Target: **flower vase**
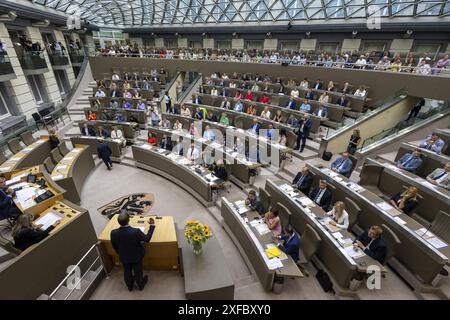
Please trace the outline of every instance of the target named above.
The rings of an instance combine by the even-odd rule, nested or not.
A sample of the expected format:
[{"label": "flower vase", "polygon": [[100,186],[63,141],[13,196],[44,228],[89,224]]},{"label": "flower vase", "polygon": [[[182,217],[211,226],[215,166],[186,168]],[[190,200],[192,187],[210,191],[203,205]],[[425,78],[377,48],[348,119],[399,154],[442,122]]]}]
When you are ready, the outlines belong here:
[{"label": "flower vase", "polygon": [[202,253],[203,249],[203,247],[201,243],[199,242],[195,242],[193,243],[193,247],[194,251],[193,249],[195,255],[200,255]]}]

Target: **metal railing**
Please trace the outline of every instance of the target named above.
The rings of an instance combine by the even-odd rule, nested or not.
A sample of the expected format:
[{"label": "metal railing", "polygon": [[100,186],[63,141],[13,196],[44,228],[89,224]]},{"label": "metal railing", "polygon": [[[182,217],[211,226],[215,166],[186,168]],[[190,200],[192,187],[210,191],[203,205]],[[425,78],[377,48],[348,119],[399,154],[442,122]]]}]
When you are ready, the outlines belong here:
[{"label": "metal railing", "polygon": [[69,57],[66,55],[59,54],[55,53],[51,54],[49,54],[49,59],[52,65],[58,66],[62,66],[70,64],[69,63]]},{"label": "metal railing", "polygon": [[341,61],[322,61],[303,59],[281,58],[274,60],[267,60],[256,57],[221,56],[199,55],[197,57],[180,55],[164,55],[153,53],[106,53],[98,51],[88,53],[91,56],[116,57],[124,57],[145,58],[166,60],[168,59],[191,60],[221,61],[226,62],[259,63],[257,64],[286,64],[294,66],[309,66],[340,69],[349,69],[379,72],[393,72],[408,73],[417,75],[430,76],[442,75],[444,70],[448,71],[450,67],[450,62],[448,67],[444,68],[435,67],[427,66],[429,67],[415,66],[391,65],[387,67],[376,63],[371,63],[359,64],[355,62]]},{"label": "metal railing", "polygon": [[202,78],[201,74],[197,74],[194,78],[189,84],[186,88],[186,89],[181,92],[177,100],[179,101],[177,102],[183,101],[188,95],[192,90],[193,88],[199,80],[200,79]]},{"label": "metal railing", "polygon": [[[69,288],[70,292],[64,297],[64,300],[67,300],[73,293],[76,289],[80,287],[81,281],[85,278],[89,271],[91,271],[97,262],[101,262],[102,269],[105,273],[106,277],[110,276],[109,275],[104,262],[102,256],[99,246],[100,242],[93,245],[73,267],[67,274],[65,277],[51,293],[48,297],[48,300],[52,300],[55,295],[73,274],[79,270],[80,270],[80,266],[85,260],[89,254],[95,251],[97,255],[93,262],[89,266],[81,277],[77,279],[76,283],[71,286],[73,288]],[[81,293],[81,297],[84,295],[89,287],[88,287]]]},{"label": "metal railing", "polygon": [[47,68],[47,63],[46,63],[43,51],[34,51],[30,52],[25,52],[21,55],[19,57],[19,61],[22,67],[22,69],[26,70],[30,70],[43,69]]},{"label": "metal railing", "polygon": [[0,54],[0,75],[14,74],[14,70],[11,64],[9,56],[6,54]]}]

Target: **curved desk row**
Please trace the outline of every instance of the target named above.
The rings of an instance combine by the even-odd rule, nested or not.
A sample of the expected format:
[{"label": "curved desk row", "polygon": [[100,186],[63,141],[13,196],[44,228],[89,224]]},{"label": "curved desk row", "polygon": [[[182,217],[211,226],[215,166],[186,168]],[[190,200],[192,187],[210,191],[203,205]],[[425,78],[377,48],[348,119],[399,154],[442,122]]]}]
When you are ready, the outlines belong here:
[{"label": "curved desk row", "polygon": [[45,159],[49,156],[51,149],[50,143],[47,137],[42,137],[30,145],[22,149],[0,165],[0,173],[3,173],[12,171],[41,164],[43,163]]},{"label": "curved desk row", "polygon": [[[135,90],[137,91],[142,95],[142,99],[151,100],[156,96],[158,91],[160,90],[155,90],[149,89],[151,90],[146,90],[139,88],[129,88],[131,89],[126,89],[126,90],[131,92],[132,94]],[[106,95],[105,99],[106,98],[114,98],[112,97],[111,96],[111,89],[107,88],[102,88],[102,90]],[[118,87],[117,91],[119,91],[123,94],[124,91],[123,87]],[[93,95],[95,98],[96,91],[97,93],[98,88],[93,88]]]},{"label": "curved desk row", "polygon": [[[213,122],[206,120],[201,120],[202,128],[202,133],[208,124],[212,129],[216,129],[222,132],[223,137],[226,138],[226,132],[231,133],[240,138],[246,140],[246,150],[248,150],[250,140],[253,145],[257,146],[260,156],[264,156],[271,157],[272,151],[273,151],[278,155],[278,159],[283,159],[285,154],[293,152],[291,148],[282,145],[277,142],[269,140],[261,135],[257,135],[243,129],[230,126],[223,125],[218,122]],[[179,120],[182,124],[184,129],[188,129],[191,123],[196,122],[197,124],[200,120],[195,121],[194,119],[187,117],[179,115],[166,113],[163,117],[172,120],[173,124],[175,120]],[[274,158],[273,164],[277,165]],[[279,164],[282,162],[280,160]]]},{"label": "curved desk row", "polygon": [[336,293],[344,295],[354,295],[355,293],[349,290],[350,282],[358,272],[366,273],[368,266],[378,266],[382,272],[387,272],[379,262],[359,251],[358,253],[354,252],[352,244],[354,236],[346,230],[341,229],[338,231],[327,223],[320,222],[317,218],[325,216],[325,211],[314,203],[302,193],[294,191],[290,184],[285,181],[278,181],[266,180],[265,190],[270,194],[272,203],[281,203],[291,211],[290,223],[297,232],[301,234],[303,233],[307,224],[311,225],[319,235],[322,240],[315,255],[320,261],[339,287],[339,289],[335,288]]},{"label": "curved desk row", "polygon": [[86,178],[95,166],[92,154],[89,149],[92,148],[88,145],[74,145],[74,148],[60,160],[51,173],[51,178],[59,185],[66,190],[65,198],[75,203],[80,204],[81,201],[80,196],[82,187]]},{"label": "curved desk row", "polygon": [[136,110],[132,109],[114,108],[101,108],[85,108],[83,109],[86,119],[88,119],[89,110],[90,111],[97,115],[97,119],[105,121],[113,121],[116,113],[121,113],[124,117],[125,121],[132,122],[136,122],[144,126],[147,122],[147,110]]},{"label": "curved desk row", "polygon": [[[160,86],[165,84],[166,82],[166,78],[167,78],[166,74],[162,74],[158,73],[158,75],[159,81],[157,81],[151,80],[146,82],[155,86],[155,89],[160,89]],[[102,80],[106,85],[108,88],[110,86],[111,82],[117,83],[118,87],[123,87],[123,83],[127,80],[130,84],[135,82],[136,80],[134,80],[130,78],[130,80],[121,79],[119,80],[106,79]],[[138,83],[142,85],[143,80],[137,80]],[[149,72],[148,75],[151,77]]]},{"label": "curved desk row", "polygon": [[271,291],[276,278],[282,278],[303,277],[303,275],[289,255],[282,254],[279,259],[277,258],[269,259],[265,251],[269,246],[273,244],[271,232],[263,234],[259,233],[254,225],[250,223],[261,218],[257,212],[245,208],[246,212],[240,214],[243,201],[231,201],[222,197],[221,214],[223,221],[223,225],[241,252],[246,258],[247,264],[250,264],[258,277],[263,287],[267,291]]},{"label": "curved desk row", "polygon": [[148,130],[158,137],[158,140],[161,140],[162,136],[166,135],[171,138],[174,143],[178,137],[184,137],[182,138],[189,141],[194,140],[197,145],[202,145],[202,150],[211,151],[211,155],[220,159],[226,160],[226,164],[230,169],[230,174],[238,180],[242,186],[246,186],[250,183],[250,179],[253,170],[261,166],[259,163],[249,160],[243,155],[217,142],[210,142],[202,138],[194,138],[186,131],[182,131],[158,127],[149,127]]},{"label": "curved desk row", "polygon": [[111,156],[111,160],[115,162],[121,162],[122,158],[122,146],[120,140],[104,139],[99,137],[91,136],[76,136],[70,138],[71,142],[73,146],[78,145],[89,145],[90,147],[88,151],[93,155],[97,155],[97,148],[100,140],[104,141],[108,145],[112,152]]},{"label": "curved desk row", "polygon": [[174,182],[187,191],[203,204],[208,207],[213,204],[212,190],[223,185],[224,181],[213,176],[210,171],[205,169],[198,165],[192,165],[187,158],[163,149],[146,144],[132,146],[133,157],[137,167],[142,168],[160,175]]},{"label": "curved desk row", "polygon": [[411,217],[395,209],[389,204],[372,192],[352,182],[347,178],[339,175],[327,168],[320,169],[310,165],[310,170],[316,175],[316,179],[320,179],[327,180],[329,184],[335,187],[333,191],[333,201],[345,201],[346,196],[353,201],[361,210],[357,219],[357,223],[361,228],[366,229],[373,225],[377,225],[386,224],[397,236],[401,242],[396,250],[395,255],[396,260],[405,266],[397,271],[409,270],[410,276],[404,279],[409,279],[411,276],[420,280],[415,280],[430,284],[448,262],[448,256],[450,256],[450,247],[444,243],[444,247],[436,248],[433,246],[434,240],[423,236],[425,228]]},{"label": "curved desk row", "polygon": [[81,131],[85,123],[96,131],[99,126],[101,126],[105,129],[107,129],[111,132],[114,127],[118,127],[123,133],[125,139],[130,140],[134,140],[138,136],[140,131],[139,127],[137,123],[126,122],[108,121],[104,121],[100,120],[92,121],[83,120],[78,123],[81,133]]},{"label": "curved desk row", "polygon": [[366,187],[378,195],[383,195],[390,198],[399,192],[404,191],[403,186],[413,186],[419,189],[419,193],[422,197],[419,201],[418,205],[414,210],[414,218],[423,224],[428,226],[434,219],[437,213],[441,210],[448,213],[450,206],[450,191],[430,183],[424,179],[412,173],[398,168],[392,164],[384,163],[368,158],[365,162],[361,172],[359,184],[364,187]]}]

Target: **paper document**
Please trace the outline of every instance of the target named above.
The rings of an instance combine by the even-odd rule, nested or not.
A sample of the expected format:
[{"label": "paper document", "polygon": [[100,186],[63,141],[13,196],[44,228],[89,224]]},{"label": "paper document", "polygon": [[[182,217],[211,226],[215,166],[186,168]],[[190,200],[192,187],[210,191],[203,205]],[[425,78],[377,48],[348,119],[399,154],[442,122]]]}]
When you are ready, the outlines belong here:
[{"label": "paper document", "polygon": [[10,160],[15,162],[20,160],[23,159],[19,156],[20,157],[13,157],[8,160]]},{"label": "paper document", "polygon": [[407,222],[403,220],[399,217],[395,217],[394,220],[400,224],[403,225],[407,223]]},{"label": "paper document", "polygon": [[362,250],[358,248],[355,252],[355,250],[352,245],[347,247],[344,248],[344,249],[347,254],[354,259],[357,259],[363,257],[365,254]]},{"label": "paper document", "polygon": [[270,259],[267,261],[267,265],[269,269],[269,270],[273,270],[278,269],[284,266],[280,259],[275,257],[275,258]]},{"label": "paper document", "polygon": [[434,247],[438,249],[441,248],[448,246],[447,245],[447,244],[438,238],[437,237],[433,237],[426,240]]},{"label": "paper document", "polygon": [[17,201],[21,203],[33,197],[34,196],[36,196],[36,192],[34,187],[31,187],[16,191],[16,197]]},{"label": "paper document", "polygon": [[13,186],[14,189],[19,188],[23,188],[21,189],[27,188],[31,185],[27,182],[20,182],[22,183],[18,183],[14,185]]},{"label": "paper document", "polygon": [[145,233],[145,227],[143,226],[138,226],[140,227],[135,227],[139,229],[144,233]]},{"label": "paper document", "polygon": [[11,166],[7,167],[2,167],[0,168],[0,172],[6,172],[10,170],[11,168]]},{"label": "paper document", "polygon": [[71,153],[77,153],[81,152],[81,149],[73,149],[72,148]]},{"label": "paper document", "polygon": [[350,246],[352,246],[353,241],[351,240],[353,239],[347,238],[339,238],[337,239],[339,243],[345,247]]},{"label": "paper document", "polygon": [[335,232],[331,234],[333,235],[333,237],[337,239],[341,238],[344,236],[339,232]]},{"label": "paper document", "polygon": [[265,252],[268,258],[270,259],[275,257],[279,257],[281,255],[281,251],[275,246],[270,248],[269,248],[265,250]]},{"label": "paper document", "polygon": [[334,180],[338,182],[344,181],[343,180],[343,178],[339,176],[335,176],[337,177],[334,177]]},{"label": "paper document", "polygon": [[27,147],[28,148],[24,148],[22,151],[22,152],[27,153],[33,150],[33,148]]},{"label": "paper document", "polygon": [[9,180],[5,181],[6,186],[8,187],[17,183],[20,182],[21,178],[22,177],[19,176],[15,177]]},{"label": "paper document", "polygon": [[259,224],[255,226],[255,227],[258,232],[260,235],[264,235],[270,232],[270,230],[267,225],[268,224],[262,223]]},{"label": "paper document", "polygon": [[59,172],[63,170],[67,169],[68,166],[66,165],[60,165],[54,168],[56,169],[53,169],[57,172]]},{"label": "paper document", "polygon": [[377,206],[383,210],[387,211],[393,209],[393,207],[389,204],[385,202],[380,202],[375,204],[377,205]]},{"label": "paper document", "polygon": [[62,159],[64,162],[71,161],[75,158],[73,157],[66,157],[68,156],[65,157]]},{"label": "paper document", "polygon": [[35,219],[35,224],[38,225],[42,225],[41,229],[44,230],[48,229],[51,226],[58,221],[62,220],[62,218],[58,215],[52,212],[49,212],[42,217],[36,220]]},{"label": "paper document", "polygon": [[303,197],[299,198],[299,200],[303,206],[308,206],[314,204],[314,202],[309,198],[305,196],[306,197]]},{"label": "paper document", "polygon": [[251,226],[255,227],[263,222],[263,220],[259,219],[255,220],[252,220],[250,223]]},{"label": "paper document", "polygon": [[64,175],[60,174],[61,175],[56,175],[51,177],[53,181],[55,181],[60,180],[64,178]]},{"label": "paper document", "polygon": [[148,150],[152,149],[152,146],[148,144],[144,144],[140,146],[142,147],[141,148]]}]

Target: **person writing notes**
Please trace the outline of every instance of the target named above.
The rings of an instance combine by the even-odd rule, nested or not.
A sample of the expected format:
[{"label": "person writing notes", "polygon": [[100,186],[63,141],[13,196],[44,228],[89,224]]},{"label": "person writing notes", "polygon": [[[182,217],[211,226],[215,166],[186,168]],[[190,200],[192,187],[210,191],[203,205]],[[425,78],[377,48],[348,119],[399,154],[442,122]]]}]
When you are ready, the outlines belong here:
[{"label": "person writing notes", "polygon": [[343,201],[339,201],[334,204],[332,211],[327,212],[327,216],[330,216],[333,220],[329,223],[332,225],[342,229],[347,229],[349,225],[349,216],[345,209],[345,205]]},{"label": "person writing notes", "polygon": [[445,142],[436,134],[438,133],[433,133],[429,136],[427,136],[425,140],[420,143],[420,148],[426,149],[435,152],[436,154],[440,154],[445,144]]},{"label": "person writing notes", "polygon": [[390,202],[395,208],[404,213],[410,215],[415,208],[417,207],[418,203],[418,189],[415,187],[409,187],[406,191],[397,193],[391,198]]},{"label": "person writing notes", "polygon": [[444,168],[437,168],[426,177],[427,181],[437,186],[450,190],[450,162],[449,162],[445,164]]},{"label": "person writing notes", "polygon": [[299,260],[300,239],[298,235],[290,225],[288,226],[287,226],[285,231],[285,235],[278,237],[278,239],[282,241],[278,243],[279,250],[280,249],[281,250],[285,253],[291,256],[295,263]]},{"label": "person writing notes", "polygon": [[133,290],[134,283],[135,281],[140,291],[142,291],[148,281],[148,276],[143,276],[143,259],[145,255],[145,249],[142,243],[149,243],[155,230],[155,223],[152,217],[148,219],[149,227],[148,231],[145,235],[139,228],[130,227],[129,222],[130,218],[127,212],[123,212],[118,215],[119,228],[111,231],[111,242],[114,249],[119,256],[119,259],[123,266],[124,272],[124,279],[129,291]]},{"label": "person writing notes", "polygon": [[356,238],[353,244],[355,250],[360,249],[367,255],[373,258],[383,264],[386,254],[386,245],[383,238],[381,236],[383,232],[382,228],[376,225],[373,226],[371,226],[369,230],[365,231]]}]

